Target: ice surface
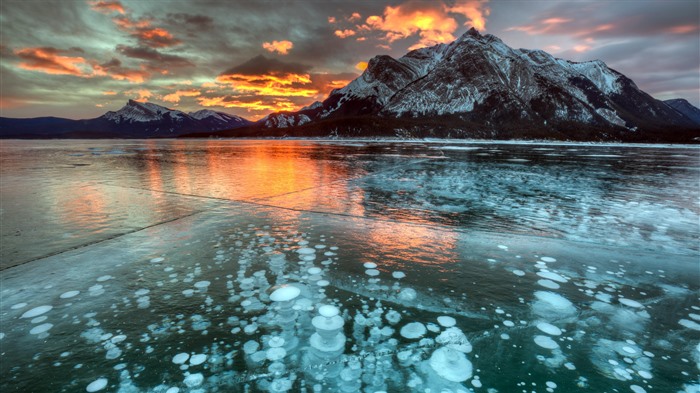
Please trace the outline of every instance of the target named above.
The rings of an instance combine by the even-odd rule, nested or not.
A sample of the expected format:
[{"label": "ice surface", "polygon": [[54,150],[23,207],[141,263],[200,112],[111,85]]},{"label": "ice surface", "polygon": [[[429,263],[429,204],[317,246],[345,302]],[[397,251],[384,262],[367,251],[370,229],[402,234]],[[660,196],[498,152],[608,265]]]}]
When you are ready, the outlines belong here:
[{"label": "ice surface", "polygon": [[[700,315],[696,253],[697,207],[693,198],[698,151],[682,147],[620,147],[566,144],[548,145],[456,142],[440,143],[475,150],[443,149],[444,156],[434,159],[436,142],[338,144],[322,146],[314,142],[247,142],[209,141],[206,149],[188,141],[153,141],[102,149],[129,152],[120,155],[60,155],[64,161],[92,159],[90,171],[77,168],[70,180],[59,176],[65,169],[45,171],[72,186],[59,195],[62,185],[47,178],[39,180],[54,200],[97,192],[89,201],[73,201],[78,206],[103,206],[96,214],[118,214],[124,200],[145,207],[131,217],[188,206],[197,214],[158,224],[164,216],[153,213],[153,226],[73,250],[74,242],[63,253],[11,268],[0,277],[3,351],[1,390],[9,392],[82,390],[98,377],[105,380],[104,392],[141,393],[227,391],[234,393],[278,390],[297,391],[407,391],[631,391],[633,385],[651,391],[693,391],[700,359],[697,336]],[[112,220],[107,228],[61,215],[62,230],[41,232],[83,244],[98,234],[132,230]],[[323,305],[335,306],[340,323],[314,342],[340,352],[315,351],[311,338],[317,332],[311,319],[322,316]],[[5,154],[1,156],[4,180],[20,186],[29,169],[7,177]],[[417,338],[404,338],[402,329],[413,323],[424,325]],[[436,371],[430,363],[444,355],[450,360]],[[275,302],[277,290],[294,292]],[[80,175],[94,183],[76,185]],[[47,212],[70,206],[56,203]],[[73,150],[87,150],[80,141]],[[470,371],[457,367],[469,361]]]}]

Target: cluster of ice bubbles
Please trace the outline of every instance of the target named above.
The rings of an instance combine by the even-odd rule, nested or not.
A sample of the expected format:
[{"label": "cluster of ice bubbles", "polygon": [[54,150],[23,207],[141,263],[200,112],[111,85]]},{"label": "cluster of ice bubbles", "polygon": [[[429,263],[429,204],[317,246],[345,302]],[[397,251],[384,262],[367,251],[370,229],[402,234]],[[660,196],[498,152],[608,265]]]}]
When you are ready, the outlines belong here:
[{"label": "cluster of ice bubbles", "polygon": [[[613,282],[602,283],[556,268],[556,258],[540,256],[529,272],[512,268],[512,273],[523,279],[530,278],[536,287],[529,308],[531,319],[519,320],[497,306],[494,318],[500,322],[492,332],[476,334],[465,329],[469,319],[433,312],[430,320],[414,320],[407,310],[419,302],[420,292],[401,284],[407,275],[400,271],[383,271],[380,262],[364,262],[364,278],[355,277],[356,287],[346,296],[332,297],[334,265],[339,262],[338,247],[326,245],[328,239],[322,235],[313,245],[306,234],[290,233],[280,239],[272,235],[266,226],[262,229],[248,228],[230,236],[236,240],[226,249],[224,236],[217,239],[213,265],[223,268],[237,266],[239,270],[226,274],[225,304],[219,304],[210,291],[220,277],[201,279],[204,267],[197,263],[184,276],[162,256],[149,259],[143,268],[166,272],[170,284],[187,284],[187,288],[163,296],[168,300],[198,299],[201,314],[167,316],[136,338],[123,331],[108,332],[95,312],[82,315],[86,326],[79,336],[112,363],[115,374],[96,375],[83,385],[86,392],[115,391],[122,393],[196,393],[229,391],[300,392],[374,392],[399,391],[454,393],[483,389],[491,393],[498,391],[487,384],[490,376],[479,375],[478,361],[490,362],[487,356],[472,355],[474,341],[488,336],[505,341],[514,339],[509,333],[528,328],[534,358],[551,371],[578,369],[567,353],[572,343],[581,340],[586,328],[605,323],[615,327],[618,337],[596,337],[588,359],[601,375],[616,381],[625,381],[633,393],[652,391],[654,372],[652,365],[655,355],[632,338],[649,322],[648,306],[618,293]],[[221,330],[210,315],[228,313],[229,338],[212,342],[198,351],[164,351],[155,344],[173,334],[186,334],[188,323],[192,331],[206,336],[213,327]],[[152,387],[138,387],[124,356],[140,342],[144,355],[168,360],[171,366],[161,380],[167,381]],[[55,324],[46,321],[54,306],[40,305],[23,312],[20,318],[31,322],[29,333],[40,339],[48,339]],[[581,308],[555,290],[575,280],[591,300],[590,307],[596,314],[583,315]],[[151,307],[151,294],[167,283],[161,279],[154,288],[139,288],[121,301],[144,311]],[[114,276],[100,276],[82,296],[98,297],[104,294]],[[693,306],[692,311],[677,324],[691,331],[700,331],[700,308]],[[83,292],[73,289],[58,296],[62,301],[74,301]],[[700,344],[693,345],[690,356],[700,372]],[[685,392],[697,392],[700,387],[689,374]],[[542,389],[551,393],[559,386],[549,379]],[[577,380],[578,387],[588,387],[585,376]],[[24,310],[29,304],[17,303],[10,308]],[[508,246],[498,246],[500,252],[508,252]],[[588,267],[588,273],[595,274],[596,267]]]}]

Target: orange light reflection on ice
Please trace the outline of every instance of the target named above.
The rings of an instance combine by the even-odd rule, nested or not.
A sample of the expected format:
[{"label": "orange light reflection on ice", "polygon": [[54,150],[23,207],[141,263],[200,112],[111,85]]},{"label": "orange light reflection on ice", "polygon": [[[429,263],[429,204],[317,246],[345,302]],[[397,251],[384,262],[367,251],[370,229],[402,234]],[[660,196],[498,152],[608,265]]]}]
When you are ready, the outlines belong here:
[{"label": "orange light reflection on ice", "polygon": [[190,177],[189,164],[188,160],[189,156],[185,152],[187,147],[186,143],[180,140],[177,140],[172,142],[171,150],[174,156],[174,163],[173,174],[175,191],[181,194],[191,194],[193,193],[191,181]]},{"label": "orange light reflection on ice", "polygon": [[58,215],[63,222],[70,222],[74,228],[91,228],[96,232],[106,229],[108,199],[104,187],[81,182],[71,187],[79,192],[67,192],[53,195],[53,201],[57,210]]},{"label": "orange light reflection on ice", "polygon": [[414,264],[443,266],[450,265],[459,258],[456,252],[458,238],[458,234],[452,231],[441,231],[425,226],[400,223],[376,223],[369,226],[367,231],[363,233],[364,241],[372,246],[367,248],[363,256],[367,259],[362,262],[374,262],[378,264],[380,269],[388,272],[395,271],[409,271]]}]

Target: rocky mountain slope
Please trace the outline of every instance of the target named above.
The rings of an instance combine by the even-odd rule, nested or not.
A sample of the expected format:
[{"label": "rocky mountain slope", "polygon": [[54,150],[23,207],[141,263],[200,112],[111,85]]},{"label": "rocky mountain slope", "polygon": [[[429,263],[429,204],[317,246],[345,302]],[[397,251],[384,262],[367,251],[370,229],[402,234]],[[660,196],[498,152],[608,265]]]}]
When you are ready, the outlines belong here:
[{"label": "rocky mountain slope", "polygon": [[699,127],[686,113],[652,97],[638,88],[633,81],[598,60],[579,63],[556,58],[541,50],[512,49],[493,35],[482,35],[472,28],[454,42],[415,50],[398,59],[383,55],[372,58],[362,75],[343,88],[335,90],[321,103],[316,103],[298,112],[273,113],[260,122],[257,134],[285,134],[296,135],[300,126],[310,131],[321,125],[331,133],[367,135],[373,132],[388,133],[376,127],[388,127],[391,135],[404,136],[501,137],[509,138],[536,137],[559,139],[613,140],[640,139],[666,132],[692,133]]}]

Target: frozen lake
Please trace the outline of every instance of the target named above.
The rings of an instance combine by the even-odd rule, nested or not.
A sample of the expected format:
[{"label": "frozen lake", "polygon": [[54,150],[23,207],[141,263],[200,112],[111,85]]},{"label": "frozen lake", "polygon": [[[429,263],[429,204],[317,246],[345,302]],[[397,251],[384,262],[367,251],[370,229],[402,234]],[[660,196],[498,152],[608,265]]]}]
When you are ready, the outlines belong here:
[{"label": "frozen lake", "polygon": [[684,146],[640,146],[479,142],[245,141],[195,140],[92,141],[2,141],[0,145],[0,269],[0,391],[5,392],[313,392],[601,392],[698,392],[700,384],[700,148]]}]

